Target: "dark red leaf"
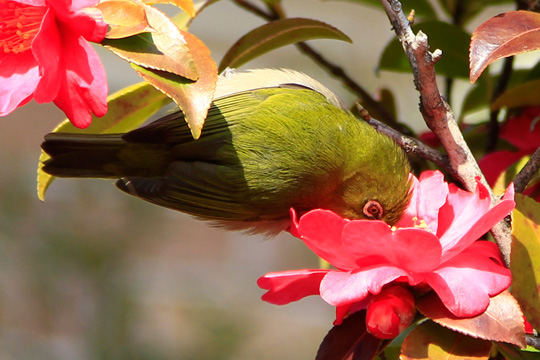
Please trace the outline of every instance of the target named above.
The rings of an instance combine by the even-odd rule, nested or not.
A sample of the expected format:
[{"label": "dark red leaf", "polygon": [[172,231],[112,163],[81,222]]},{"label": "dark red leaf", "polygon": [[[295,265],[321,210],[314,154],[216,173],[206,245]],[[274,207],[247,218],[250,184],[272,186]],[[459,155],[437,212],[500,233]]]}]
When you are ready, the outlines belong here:
[{"label": "dark red leaf", "polygon": [[483,23],[474,31],[471,42],[470,49],[470,80],[473,84],[489,64],[501,58],[532,51],[540,49],[540,14],[538,13],[523,11],[512,11],[495,16]]},{"label": "dark red leaf", "polygon": [[342,324],[334,327],[327,334],[320,346],[315,360],[370,360],[375,358],[386,341],[374,337],[366,331],[365,311],[361,311],[353,314],[344,320]]}]

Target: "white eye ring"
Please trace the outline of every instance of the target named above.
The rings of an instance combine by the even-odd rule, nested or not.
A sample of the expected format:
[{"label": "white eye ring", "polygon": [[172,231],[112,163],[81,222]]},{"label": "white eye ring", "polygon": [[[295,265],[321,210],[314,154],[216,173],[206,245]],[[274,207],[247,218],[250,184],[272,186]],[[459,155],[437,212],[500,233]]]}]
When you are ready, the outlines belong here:
[{"label": "white eye ring", "polygon": [[363,213],[367,218],[375,220],[381,220],[383,216],[384,211],[382,206],[378,201],[374,200],[370,200],[364,205],[363,209]]}]

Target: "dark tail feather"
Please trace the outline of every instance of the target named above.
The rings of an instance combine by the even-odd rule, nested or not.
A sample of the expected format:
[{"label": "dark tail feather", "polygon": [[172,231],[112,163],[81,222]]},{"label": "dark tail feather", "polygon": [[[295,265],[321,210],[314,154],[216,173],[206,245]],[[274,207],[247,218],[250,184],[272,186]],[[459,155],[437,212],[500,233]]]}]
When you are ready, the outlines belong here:
[{"label": "dark tail feather", "polygon": [[156,144],[129,143],[122,139],[120,134],[100,135],[57,133],[52,133],[45,136],[45,140],[42,144],[42,148],[51,158],[44,163],[43,169],[46,173],[60,177],[118,178],[129,176],[138,176],[147,177],[162,176],[170,160],[165,146]]}]

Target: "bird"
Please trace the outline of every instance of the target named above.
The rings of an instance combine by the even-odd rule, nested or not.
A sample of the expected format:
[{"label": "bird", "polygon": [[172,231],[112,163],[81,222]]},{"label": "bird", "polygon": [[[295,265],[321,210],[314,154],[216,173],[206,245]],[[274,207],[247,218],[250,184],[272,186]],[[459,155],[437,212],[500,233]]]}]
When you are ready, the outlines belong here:
[{"label": "bird", "polygon": [[122,134],[95,134],[49,133],[45,137],[41,147],[51,158],[44,163],[43,171],[57,177],[115,179],[117,187],[124,192],[154,204],[186,213],[226,229],[274,235],[290,227],[290,208],[300,215],[314,209],[328,209],[347,219],[381,220],[390,225],[396,224],[405,210],[410,198],[410,166],[404,151],[391,139],[372,128],[366,121],[356,118],[332,91],[304,73],[287,69],[254,69],[242,71],[228,69],[219,77],[214,98],[205,121],[200,138],[194,139],[181,111],[172,111],[161,118],[139,128]]}]

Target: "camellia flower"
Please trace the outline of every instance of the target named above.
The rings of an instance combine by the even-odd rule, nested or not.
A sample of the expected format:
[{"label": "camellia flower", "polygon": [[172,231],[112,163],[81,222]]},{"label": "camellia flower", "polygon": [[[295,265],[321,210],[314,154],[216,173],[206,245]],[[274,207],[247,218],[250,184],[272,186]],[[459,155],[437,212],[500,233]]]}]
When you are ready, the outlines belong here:
[{"label": "camellia flower", "polygon": [[99,42],[103,40],[108,28],[97,8],[87,8],[97,4],[97,0],[0,0],[0,116],[6,115],[33,98],[39,103],[54,102],[67,116],[75,126],[85,128],[91,123],[91,111],[97,116],[103,116],[107,111],[106,97],[108,90],[104,69],[96,53],[87,41]]},{"label": "camellia flower", "polygon": [[274,304],[286,304],[310,295],[319,295],[328,303],[336,307],[336,324],[340,324],[347,314],[366,308],[373,296],[379,294],[384,286],[405,285],[420,295],[432,289],[451,313],[459,317],[470,317],[478,315],[485,311],[491,298],[510,286],[511,273],[503,264],[499,250],[495,244],[487,241],[476,241],[515,208],[513,185],[509,186],[501,202],[492,208],[488,190],[479,182],[475,193],[466,192],[454,185],[445,183],[441,172],[424,172],[419,179],[413,178],[411,201],[403,217],[394,228],[381,221],[344,219],[331,211],[317,209],[304,214],[298,221],[293,209],[291,213],[293,221],[290,232],[299,238],[317,255],[333,265],[335,269],[308,269],[269,273],[258,280],[259,287],[268,290],[261,299]]}]

